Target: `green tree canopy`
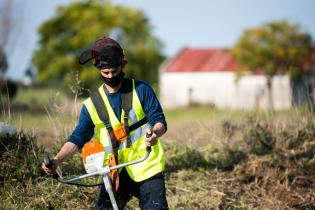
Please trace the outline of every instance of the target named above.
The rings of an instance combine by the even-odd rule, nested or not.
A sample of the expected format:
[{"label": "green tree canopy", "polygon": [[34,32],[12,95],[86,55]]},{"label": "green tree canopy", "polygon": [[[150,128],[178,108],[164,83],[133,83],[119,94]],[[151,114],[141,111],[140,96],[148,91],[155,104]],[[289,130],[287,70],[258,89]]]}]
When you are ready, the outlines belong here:
[{"label": "green tree canopy", "polygon": [[272,110],[272,100],[271,96],[272,84],[271,80],[274,75],[281,73],[289,73],[292,79],[297,79],[301,74],[305,63],[310,59],[311,53],[311,46],[312,40],[310,34],[301,32],[299,25],[291,24],[286,21],[281,21],[264,24],[262,27],[249,29],[244,32],[232,50],[232,53],[241,65],[242,69],[254,71],[259,70],[263,71],[267,78],[267,83],[269,95],[269,105]]},{"label": "green tree canopy", "polygon": [[293,67],[302,70],[304,63],[310,58],[311,52],[311,37],[309,34],[301,32],[299,25],[291,24],[285,21],[280,21],[266,24],[259,28],[255,28],[246,30],[238,41],[232,52],[235,57],[243,66],[249,70],[253,70],[262,69],[266,75],[273,76],[278,73],[284,73],[289,71]]},{"label": "green tree canopy", "polygon": [[56,15],[41,26],[39,30],[40,38],[38,50],[33,54],[33,64],[38,69],[39,75],[39,82],[45,84],[55,84],[66,86],[73,78],[73,72],[78,70],[80,79],[85,88],[96,87],[95,83],[99,83],[99,75],[96,69],[90,64],[86,64],[82,66],[78,63],[78,57],[82,51],[94,44],[95,40],[103,36],[107,36],[112,35],[123,46],[128,63],[125,68],[127,75],[138,79],[145,80],[152,84],[157,82],[158,74],[158,67],[164,58],[161,52],[162,45],[158,39],[151,34],[152,28],[144,13],[140,10],[127,7],[113,5],[110,1],[91,0],[89,1],[77,1],[72,3],[68,6],[59,7]]}]

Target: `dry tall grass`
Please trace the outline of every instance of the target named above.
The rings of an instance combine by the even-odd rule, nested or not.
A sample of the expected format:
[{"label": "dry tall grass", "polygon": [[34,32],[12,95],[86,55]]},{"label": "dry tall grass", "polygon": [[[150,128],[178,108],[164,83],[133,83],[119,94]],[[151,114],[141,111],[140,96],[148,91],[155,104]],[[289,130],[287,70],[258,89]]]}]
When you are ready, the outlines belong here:
[{"label": "dry tall grass", "polygon": [[[227,119],[218,124],[195,120],[190,123],[178,127],[177,132],[172,131],[162,139],[165,148],[166,162],[166,179],[167,195],[170,209],[315,209],[315,126],[312,113],[301,111],[291,110],[261,117],[246,116],[239,121]],[[16,136],[10,137],[1,137],[0,142],[0,171],[1,185],[0,189],[1,205],[0,209],[88,209],[92,207],[97,195],[97,188],[87,188],[64,185],[44,176],[40,166],[44,152],[43,148],[37,144],[36,136],[31,136],[22,132]],[[83,172],[80,156],[76,155],[69,163],[62,167],[65,174],[79,174]],[[125,209],[137,209],[137,202],[134,198]],[[61,143],[60,141],[50,153],[54,153]]]}]

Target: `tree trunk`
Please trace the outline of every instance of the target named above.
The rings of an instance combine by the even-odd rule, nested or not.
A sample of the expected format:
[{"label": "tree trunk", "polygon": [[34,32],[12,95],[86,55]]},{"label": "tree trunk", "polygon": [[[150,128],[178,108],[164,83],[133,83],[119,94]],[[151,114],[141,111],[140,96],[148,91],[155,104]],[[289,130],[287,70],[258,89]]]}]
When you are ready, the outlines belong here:
[{"label": "tree trunk", "polygon": [[274,111],[274,106],[272,92],[273,94],[272,88],[273,90],[272,83],[272,76],[267,75],[267,86],[268,102],[268,107],[267,107],[270,112]]}]

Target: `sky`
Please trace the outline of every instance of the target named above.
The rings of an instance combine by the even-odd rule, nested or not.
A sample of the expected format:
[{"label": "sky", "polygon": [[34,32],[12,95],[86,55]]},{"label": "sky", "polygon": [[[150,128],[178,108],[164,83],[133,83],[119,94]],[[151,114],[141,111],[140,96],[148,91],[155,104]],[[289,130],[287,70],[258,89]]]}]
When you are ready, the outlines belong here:
[{"label": "sky", "polygon": [[[303,32],[310,33],[315,41],[315,0],[209,0],[196,0],[192,1],[184,0],[161,0],[155,1],[151,0],[112,0],[112,3],[137,8],[143,10],[149,21],[153,29],[152,33],[164,44],[163,53],[169,57],[173,56],[184,47],[232,48],[245,29],[254,27],[258,27],[265,23],[273,21],[284,20],[299,24]],[[56,9],[59,5],[68,5],[72,0],[24,0],[25,10],[24,12],[27,16],[24,26],[25,30],[25,43],[22,51],[17,53],[9,59],[9,64],[8,77],[14,79],[19,79],[29,64],[32,54],[36,48],[39,37],[37,33],[38,27],[45,21],[54,16]]]}]

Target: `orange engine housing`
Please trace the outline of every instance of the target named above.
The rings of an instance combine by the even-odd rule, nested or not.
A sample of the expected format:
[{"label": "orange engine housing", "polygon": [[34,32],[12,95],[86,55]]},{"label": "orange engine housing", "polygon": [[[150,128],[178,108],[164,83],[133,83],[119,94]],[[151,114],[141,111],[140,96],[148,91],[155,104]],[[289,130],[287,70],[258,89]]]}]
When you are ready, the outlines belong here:
[{"label": "orange engine housing", "polygon": [[92,154],[98,153],[100,152],[104,152],[104,148],[103,147],[99,142],[98,140],[94,139],[92,139],[92,140],[84,145],[82,149],[82,158],[85,165],[86,161],[86,157]]}]

